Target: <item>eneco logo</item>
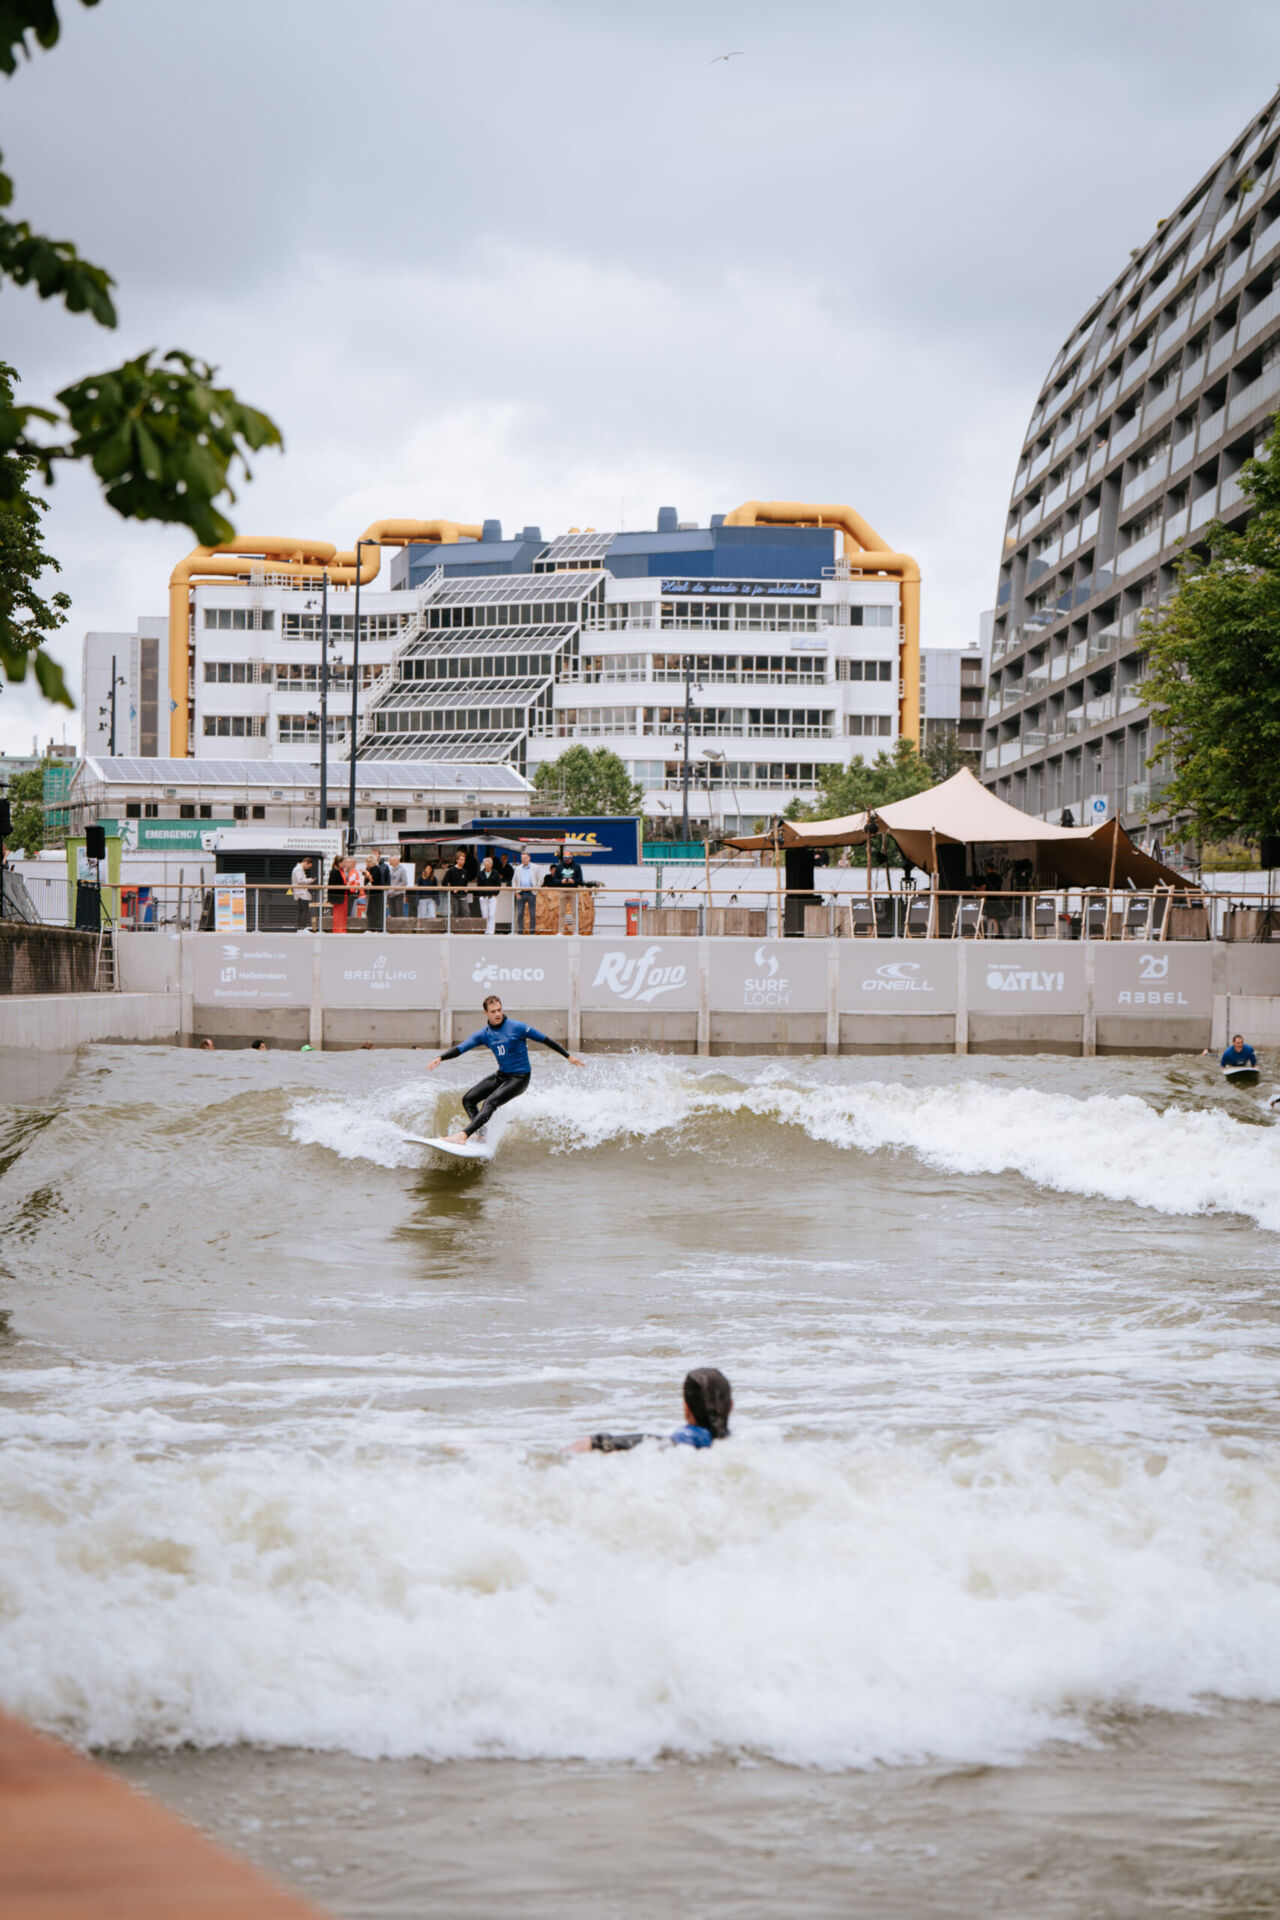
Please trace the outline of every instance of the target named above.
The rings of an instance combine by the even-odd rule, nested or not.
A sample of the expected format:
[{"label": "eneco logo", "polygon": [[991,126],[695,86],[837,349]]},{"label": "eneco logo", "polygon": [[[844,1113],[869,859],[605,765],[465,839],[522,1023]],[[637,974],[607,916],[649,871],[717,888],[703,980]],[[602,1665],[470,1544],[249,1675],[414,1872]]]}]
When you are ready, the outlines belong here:
[{"label": "eneco logo", "polygon": [[474,965],[472,976],[473,982],[479,985],[493,985],[501,981],[530,983],[542,981],[545,977],[544,969],[532,967],[505,967],[487,959],[481,954]]},{"label": "eneco logo", "polygon": [[1064,991],[1065,975],[1062,971],[1033,971],[1008,963],[989,963],[985,982],[992,991],[1053,993]]},{"label": "eneco logo", "polygon": [[622,950],[603,955],[593,984],[605,987],[617,998],[624,1001],[637,1001],[650,1004],[660,996],[685,985],[688,970],[684,964],[662,966],[657,964],[660,948],[652,944],[642,955],[632,959]]},{"label": "eneco logo", "polygon": [[893,961],[882,965],[876,969],[875,976],[862,981],[863,990],[877,992],[889,991],[898,992],[931,992],[935,990],[929,982],[917,978],[921,970],[919,962]]}]

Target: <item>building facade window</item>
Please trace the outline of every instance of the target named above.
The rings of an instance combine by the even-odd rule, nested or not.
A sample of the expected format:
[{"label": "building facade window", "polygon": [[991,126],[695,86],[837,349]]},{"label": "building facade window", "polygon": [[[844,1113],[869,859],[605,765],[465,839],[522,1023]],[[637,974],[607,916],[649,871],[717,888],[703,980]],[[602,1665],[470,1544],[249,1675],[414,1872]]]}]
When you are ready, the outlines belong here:
[{"label": "building facade window", "polygon": [[260,738],[266,735],[266,718],[261,716],[243,716],[206,714],[203,718],[203,733],[205,737]]},{"label": "building facade window", "polygon": [[250,608],[219,608],[205,607],[204,612],[204,627],[206,631],[275,631],[275,613],[273,609]]}]

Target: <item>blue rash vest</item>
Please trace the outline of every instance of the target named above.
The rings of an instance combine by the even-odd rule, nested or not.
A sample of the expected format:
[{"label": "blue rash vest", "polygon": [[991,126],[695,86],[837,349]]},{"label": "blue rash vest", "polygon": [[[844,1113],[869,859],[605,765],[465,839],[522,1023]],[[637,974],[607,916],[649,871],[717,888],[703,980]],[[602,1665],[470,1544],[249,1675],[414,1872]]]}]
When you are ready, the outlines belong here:
[{"label": "blue rash vest", "polygon": [[494,1056],[499,1073],[515,1075],[530,1075],[531,1069],[527,1046],[528,1039],[539,1042],[568,1058],[567,1052],[554,1041],[532,1026],[507,1016],[497,1028],[487,1024],[441,1058],[453,1058],[479,1046],[487,1046]]},{"label": "blue rash vest", "polygon": [[690,1422],[680,1428],[670,1435],[670,1443],[674,1445],[685,1445],[700,1449],[712,1447],[714,1437],[708,1429]]},{"label": "blue rash vest", "polygon": [[1257,1059],[1255,1051],[1247,1042],[1239,1052],[1231,1045],[1221,1055],[1220,1066],[1225,1067],[1236,1067],[1244,1065],[1257,1066]]}]

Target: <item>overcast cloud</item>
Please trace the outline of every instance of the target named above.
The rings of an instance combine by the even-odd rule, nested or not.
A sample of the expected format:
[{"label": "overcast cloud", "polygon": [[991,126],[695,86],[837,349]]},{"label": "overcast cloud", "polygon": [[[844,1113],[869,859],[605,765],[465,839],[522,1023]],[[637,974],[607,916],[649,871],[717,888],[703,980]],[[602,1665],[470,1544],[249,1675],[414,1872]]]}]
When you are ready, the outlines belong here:
[{"label": "overcast cloud", "polygon": [[[408,514],[542,526],[651,526],[662,503],[699,522],[750,497],[847,501],[922,565],[924,643],[967,644],[992,594],[1007,497],[1025,423],[1047,366],[1085,307],[1270,94],[1280,70],[1280,10],[1247,0],[1114,0],[1061,7],[924,0],[868,8],[829,0],[650,0],[642,6],[571,0],[368,0],[360,8],[330,0],[105,0],[91,13],[64,0],[64,41],[3,86],[4,152],[19,184],[15,211],[109,267],[119,281],[116,335],[5,290],[0,353],[19,367],[27,401],[152,344],[200,352],[284,428],[286,453],[262,457],[232,516],[240,531],[312,534],[346,544],[374,516]],[[165,611],[168,569],[193,544],[182,529],[126,526],[77,475],[57,482],[47,529],[75,607],[59,653],[77,686],[82,632]],[[0,746],[20,752],[64,723],[29,690],[0,696]]]}]

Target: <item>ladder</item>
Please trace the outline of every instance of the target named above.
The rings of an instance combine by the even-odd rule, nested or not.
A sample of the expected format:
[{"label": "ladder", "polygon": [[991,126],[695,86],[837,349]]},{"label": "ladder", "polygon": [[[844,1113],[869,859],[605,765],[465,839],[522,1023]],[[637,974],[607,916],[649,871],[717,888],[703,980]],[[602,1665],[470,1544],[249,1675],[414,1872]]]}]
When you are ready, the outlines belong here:
[{"label": "ladder", "polygon": [[118,985],[116,970],[113,931],[109,923],[104,922],[99,931],[96,951],[93,990],[97,992],[115,992]]}]

